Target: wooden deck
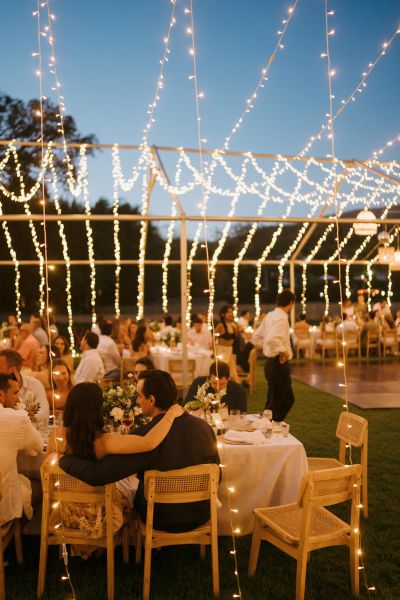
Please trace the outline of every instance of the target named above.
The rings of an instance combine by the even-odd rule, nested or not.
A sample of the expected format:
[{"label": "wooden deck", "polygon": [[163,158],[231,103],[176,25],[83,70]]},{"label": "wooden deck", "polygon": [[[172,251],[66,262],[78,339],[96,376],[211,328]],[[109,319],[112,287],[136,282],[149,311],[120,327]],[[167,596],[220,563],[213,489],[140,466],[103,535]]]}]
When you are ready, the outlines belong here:
[{"label": "wooden deck", "polygon": [[[346,367],[347,378],[348,402],[364,409],[395,408],[400,408],[400,364],[398,360],[382,363],[357,364],[351,361]],[[342,373],[343,369],[333,364],[322,364],[318,362],[308,362],[296,364],[293,360],[291,364],[292,378],[344,399],[344,388],[338,385],[343,382]]]}]

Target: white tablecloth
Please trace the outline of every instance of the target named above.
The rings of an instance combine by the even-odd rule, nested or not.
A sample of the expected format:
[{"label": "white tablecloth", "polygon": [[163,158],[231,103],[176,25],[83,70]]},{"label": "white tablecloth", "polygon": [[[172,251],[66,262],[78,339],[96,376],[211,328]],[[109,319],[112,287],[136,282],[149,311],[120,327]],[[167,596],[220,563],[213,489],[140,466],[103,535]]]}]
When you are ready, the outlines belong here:
[{"label": "white tablecloth", "polygon": [[[286,504],[296,501],[299,488],[303,477],[307,472],[308,468],[305,450],[301,442],[292,436],[284,438],[281,434],[274,434],[267,444],[254,446],[246,445],[229,445],[225,443],[220,444],[219,451],[222,464],[227,465],[222,470],[222,480],[219,487],[218,496],[223,505],[218,511],[218,535],[231,535],[230,515],[235,529],[240,527],[240,535],[245,535],[251,533],[253,529],[253,509],[263,507]],[[230,494],[231,508],[237,508],[240,512],[234,513],[229,511],[227,484],[229,479],[229,486],[235,488],[235,492]]]},{"label": "white tablecloth", "polygon": [[[182,349],[172,349],[160,346],[150,348],[151,358],[156,368],[161,370],[168,371],[168,361],[171,359],[182,360]],[[209,369],[212,363],[212,353],[211,351],[199,348],[198,350],[188,350],[188,359],[194,359],[196,364],[195,369],[195,377],[204,376],[209,375]]]}]

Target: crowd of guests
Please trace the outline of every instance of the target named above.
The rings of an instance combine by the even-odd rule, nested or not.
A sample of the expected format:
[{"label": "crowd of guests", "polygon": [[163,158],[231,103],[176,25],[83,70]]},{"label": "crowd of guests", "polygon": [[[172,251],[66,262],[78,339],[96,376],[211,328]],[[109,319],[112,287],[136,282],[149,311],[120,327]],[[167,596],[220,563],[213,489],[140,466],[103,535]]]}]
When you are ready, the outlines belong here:
[{"label": "crowd of guests", "polygon": [[[385,337],[393,341],[389,347],[394,354],[398,352],[400,341],[400,309],[394,315],[385,298],[372,305],[372,310],[368,311],[365,304],[353,304],[352,300],[348,299],[344,302],[342,318],[338,315],[335,317],[329,314],[324,316],[315,335],[315,349],[318,353],[324,343],[324,339],[330,334],[335,334],[338,339],[349,337],[359,337],[362,350],[366,350],[368,335],[377,336],[382,342]],[[311,332],[311,327],[306,319],[306,315],[302,313],[294,325],[292,338],[295,347],[297,338],[304,332]]]},{"label": "crowd of guests", "polygon": [[[118,469],[113,470],[112,480],[123,479],[125,472],[133,473],[130,467],[134,461],[142,460],[140,453],[151,451],[175,430],[182,432],[184,423],[186,434],[179,441],[169,457],[168,468],[177,468],[209,461],[219,462],[207,428],[175,407],[178,390],[170,374],[154,368],[150,350],[153,344],[179,339],[180,321],[168,315],[151,327],[145,320],[136,322],[128,318],[113,321],[99,317],[97,324],[83,334],[79,342],[80,356],[72,357],[67,338],[60,334],[53,319],[49,329],[39,315],[32,315],[29,321],[18,324],[13,316],[9,317],[8,335],[0,346],[0,469],[3,493],[0,505],[0,523],[22,515],[31,516],[31,495],[33,504],[40,496],[40,479],[31,482],[17,471],[17,455],[20,450],[35,455],[42,452],[45,443],[49,451],[56,450],[98,461],[102,481],[105,473],[102,466],[108,454],[136,455],[125,463],[118,460]],[[208,376],[197,378],[191,384],[184,401],[194,400],[200,386],[209,378],[211,392],[224,389],[224,402],[230,410],[247,411],[247,392],[237,380],[236,364],[245,364],[246,353],[253,347],[245,333],[250,324],[250,314],[244,310],[239,320],[234,320],[232,307],[224,306],[220,312],[220,319],[215,328],[218,345],[232,348],[232,355],[229,364],[220,360],[212,363]],[[138,436],[116,436],[104,433],[102,411],[103,395],[102,384],[119,380],[122,360],[125,356],[134,360],[133,378],[137,384],[138,400],[144,415],[154,417],[149,427],[135,432]],[[204,313],[193,314],[188,335],[188,345],[214,352],[213,341]],[[192,524],[193,516],[180,514],[174,527],[183,527],[182,517]],[[162,452],[162,457],[148,463],[151,468],[166,466]],[[138,506],[144,502],[139,493]],[[71,473],[78,474],[71,466]]]}]

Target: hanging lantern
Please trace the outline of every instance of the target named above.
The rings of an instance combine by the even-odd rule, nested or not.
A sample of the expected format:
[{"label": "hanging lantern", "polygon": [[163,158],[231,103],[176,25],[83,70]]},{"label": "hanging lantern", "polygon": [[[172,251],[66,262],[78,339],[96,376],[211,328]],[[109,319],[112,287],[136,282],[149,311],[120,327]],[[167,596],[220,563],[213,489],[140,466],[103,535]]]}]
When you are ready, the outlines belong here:
[{"label": "hanging lantern", "polygon": [[375,221],[376,221],[376,217],[374,213],[368,210],[364,209],[357,215],[357,221],[353,225],[354,232],[356,235],[365,236],[375,235],[377,233],[378,225]]},{"label": "hanging lantern", "polygon": [[395,249],[394,247],[386,246],[382,246],[378,248],[378,260],[379,264],[392,264],[395,260]]}]

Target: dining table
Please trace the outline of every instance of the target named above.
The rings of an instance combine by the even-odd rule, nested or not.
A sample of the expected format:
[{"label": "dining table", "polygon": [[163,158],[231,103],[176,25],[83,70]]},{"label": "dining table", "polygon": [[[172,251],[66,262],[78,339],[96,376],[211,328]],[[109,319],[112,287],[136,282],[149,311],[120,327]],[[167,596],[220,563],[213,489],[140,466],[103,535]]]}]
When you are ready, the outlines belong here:
[{"label": "dining table", "polygon": [[[169,371],[169,360],[173,359],[183,361],[183,351],[181,345],[171,348],[164,345],[157,345],[150,348],[151,358],[156,368],[165,371]],[[199,347],[193,345],[188,347],[188,359],[193,359],[195,362],[195,377],[206,376],[209,374],[209,369],[213,361],[212,358],[212,351]]]},{"label": "dining table", "polygon": [[233,530],[238,536],[252,533],[254,520],[253,509],[286,504],[296,501],[299,489],[303,478],[308,472],[307,458],[303,444],[292,435],[284,436],[281,432],[277,432],[261,443],[231,443],[222,436],[218,437],[218,445],[222,468],[222,478],[219,486],[218,497],[221,504],[218,510],[218,535],[224,536],[232,535]]}]

